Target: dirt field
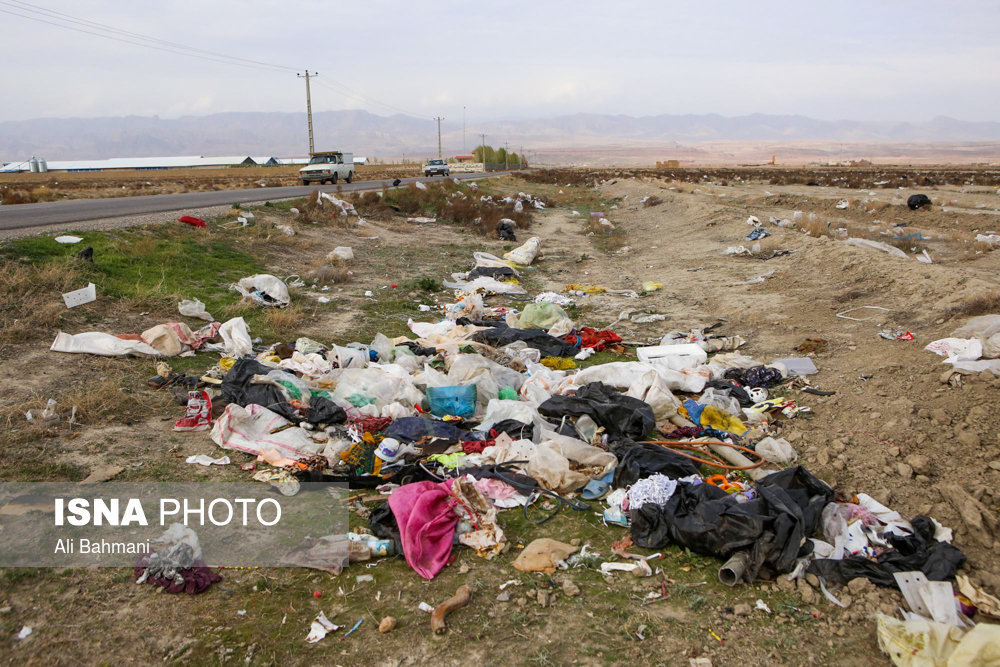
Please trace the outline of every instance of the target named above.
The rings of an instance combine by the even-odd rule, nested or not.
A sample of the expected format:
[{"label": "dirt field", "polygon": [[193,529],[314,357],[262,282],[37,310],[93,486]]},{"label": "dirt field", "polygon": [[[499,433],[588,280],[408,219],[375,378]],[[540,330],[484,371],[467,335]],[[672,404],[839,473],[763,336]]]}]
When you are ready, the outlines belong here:
[{"label": "dirt field", "polygon": [[[101,198],[260,188],[299,185],[298,170],[303,165],[269,167],[248,167],[213,169],[176,169],[157,171],[128,171],[0,174],[0,200],[5,204],[27,203],[68,199]],[[421,165],[362,165],[357,168],[358,180],[375,180],[420,175]]]},{"label": "dirt field", "polygon": [[[1000,505],[1000,377],[965,375],[960,386],[941,382],[945,366],[922,346],[948,335],[972,314],[1000,311],[1000,255],[975,242],[975,234],[1000,229],[997,180],[952,183],[942,174],[916,189],[857,181],[862,190],[821,183],[813,174],[789,179],[788,184],[764,183],[751,174],[700,175],[617,170],[609,173],[499,180],[480,186],[498,194],[528,192],[552,203],[519,238],[541,236],[542,254],[522,281],[532,294],[580,282],[636,291],[645,280],[664,285],[639,299],[600,293],[578,299],[574,321],[599,328],[612,324],[625,341],[653,342],[668,332],[722,323],[722,332],[748,339],[742,352],[764,363],[791,355],[805,339],[822,339],[813,385],[837,393],[829,397],[791,393],[813,415],[776,423],[805,466],[847,497],[863,491],[907,516],[926,512],[953,530],[971,579],[1000,594],[1000,548],[991,532],[969,526],[943,495],[942,486],[956,483],[993,511]],[[708,657],[715,665],[890,664],[877,648],[872,613],[894,613],[903,603],[899,593],[858,582],[836,593],[847,606],[838,609],[805,581],[724,588],[716,579],[719,562],[671,547],[655,565],[660,574],[649,579],[603,576],[594,569],[569,570],[549,577],[523,574],[510,567],[518,548],[538,537],[580,540],[605,555],[628,530],[604,525],[590,512],[563,511],[547,525],[531,526],[514,510],[499,515],[513,549],[489,562],[466,550],[431,583],[422,580],[399,558],[346,569],[339,577],[303,570],[224,570],[223,581],[201,596],[169,596],[135,584],[128,570],[4,570],[0,577],[0,661],[10,664],[93,664],[115,662],[389,665],[444,664],[592,665],[628,663],[686,665],[692,657]],[[174,317],[176,300],[194,287],[214,290],[205,301],[218,319],[246,313],[254,333],[268,341],[306,335],[324,342],[370,341],[374,334],[405,335],[407,318],[430,320],[417,306],[452,300],[419,280],[470,269],[476,249],[499,254],[514,244],[484,238],[459,225],[407,223],[401,215],[368,220],[367,225],[313,225],[279,207],[257,208],[258,231],[219,228],[215,219],[199,244],[233,242],[222,276],[194,274],[188,284],[160,276],[142,295],[100,301],[66,314],[58,297],[65,286],[57,274],[33,291],[35,320],[4,315],[0,362],[8,390],[0,401],[5,444],[0,453],[2,479],[80,480],[101,463],[125,468],[117,480],[245,479],[237,466],[250,457],[216,449],[206,433],[173,433],[169,426],[183,409],[143,383],[154,371],[149,361],[58,354],[47,351],[56,330],[132,332]],[[327,291],[293,289],[293,308],[273,316],[252,312],[224,288],[247,262],[278,276],[304,275],[339,244],[354,247],[353,273]],[[24,422],[23,410],[41,406],[49,396],[63,405],[86,404],[82,428],[39,434]],[[465,582],[475,588],[473,602],[450,619],[450,632],[435,638],[418,602],[440,603]],[[343,642],[333,635],[312,646],[303,642],[311,621],[321,609],[337,624],[364,624]],[[771,232],[756,257],[725,257],[727,247],[744,245],[752,214]],[[136,230],[100,243],[187,243],[189,229],[166,233]],[[846,234],[891,242],[909,255],[905,259],[844,243]],[[4,285],[13,286],[19,256],[44,246],[21,243],[4,249]],[[229,453],[235,465],[208,469],[184,464],[184,456]],[[836,313],[858,306],[883,306],[884,314],[864,323],[838,318]],[[626,308],[667,315],[667,320],[645,324],[617,320]],[[589,212],[602,211],[615,226],[614,234],[592,233]],[[904,200],[916,191],[932,196],[935,206],[911,212]],[[877,332],[888,327],[909,330],[915,341],[885,340]],[[175,363],[201,372],[215,361],[211,354]],[[391,613],[400,623],[392,634],[377,633],[378,620]],[[647,605],[646,592],[666,589],[664,600]],[[793,229],[767,223],[770,216],[797,223]],[[291,224],[296,236],[274,232],[273,224]],[[926,250],[934,263],[917,262],[913,249]],[[539,604],[537,590],[553,591],[551,603]],[[24,625],[34,628],[28,640],[13,640]],[[662,200],[652,207],[640,203],[648,195]],[[773,613],[752,610],[760,598]],[[359,574],[373,574],[374,582],[357,583]],[[498,585],[516,579],[504,597]],[[765,261],[771,250],[792,252]]]}]

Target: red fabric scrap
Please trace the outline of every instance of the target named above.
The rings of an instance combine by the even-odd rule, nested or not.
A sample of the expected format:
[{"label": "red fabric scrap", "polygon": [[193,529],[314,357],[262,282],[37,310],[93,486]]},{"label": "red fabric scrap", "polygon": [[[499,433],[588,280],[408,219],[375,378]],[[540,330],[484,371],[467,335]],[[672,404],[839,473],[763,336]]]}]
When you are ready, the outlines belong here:
[{"label": "red fabric scrap", "polygon": [[598,331],[591,327],[585,327],[576,332],[576,335],[571,334],[563,338],[568,342],[575,343],[579,340],[582,348],[592,348],[597,352],[601,351],[608,345],[622,342],[621,337],[609,330]]},{"label": "red fabric scrap", "polygon": [[462,441],[462,449],[465,454],[473,454],[480,453],[487,447],[495,446],[495,440],[486,440],[484,441]]},{"label": "red fabric scrap", "polygon": [[179,218],[178,221],[182,222],[195,227],[200,227],[202,228],[207,227],[203,219],[192,216],[185,215]]}]

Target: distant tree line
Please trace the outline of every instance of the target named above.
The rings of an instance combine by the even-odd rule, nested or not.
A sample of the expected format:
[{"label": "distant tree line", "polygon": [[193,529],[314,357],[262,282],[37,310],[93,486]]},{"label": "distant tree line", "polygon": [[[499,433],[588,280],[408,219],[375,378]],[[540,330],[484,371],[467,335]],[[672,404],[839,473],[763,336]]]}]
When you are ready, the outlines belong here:
[{"label": "distant tree line", "polygon": [[525,160],[515,152],[508,153],[505,148],[494,149],[492,146],[480,145],[474,149],[473,154],[476,162],[500,164],[498,163],[515,164],[526,164]]}]

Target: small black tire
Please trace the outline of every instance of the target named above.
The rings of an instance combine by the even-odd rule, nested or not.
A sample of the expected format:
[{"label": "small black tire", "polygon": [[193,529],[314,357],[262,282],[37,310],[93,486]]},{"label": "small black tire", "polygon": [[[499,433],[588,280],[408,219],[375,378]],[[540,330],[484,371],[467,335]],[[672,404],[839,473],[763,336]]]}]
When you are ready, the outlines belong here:
[{"label": "small black tire", "polygon": [[338,174],[336,173],[335,172],[329,180],[331,184],[336,185],[338,181]]},{"label": "small black tire", "polygon": [[349,173],[345,179],[345,182],[350,183],[354,182],[353,181],[354,172],[349,172]]}]

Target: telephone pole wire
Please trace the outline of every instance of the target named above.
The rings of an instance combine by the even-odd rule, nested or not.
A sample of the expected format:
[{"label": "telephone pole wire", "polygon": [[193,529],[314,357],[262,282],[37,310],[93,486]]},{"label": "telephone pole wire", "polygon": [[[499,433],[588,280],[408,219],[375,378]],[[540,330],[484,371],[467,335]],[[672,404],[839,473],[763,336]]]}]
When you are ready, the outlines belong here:
[{"label": "telephone pole wire", "polygon": [[441,134],[441,121],[444,119],[441,117],[436,117],[435,119],[437,122],[438,144],[438,159],[442,159]]},{"label": "telephone pole wire", "polygon": [[304,74],[297,74],[297,78],[304,78],[306,85],[307,111],[309,142],[309,152],[311,156],[315,152],[314,145],[313,122],[312,118],[311,103],[310,77],[317,77],[318,73],[314,72],[311,74],[307,69]]}]

